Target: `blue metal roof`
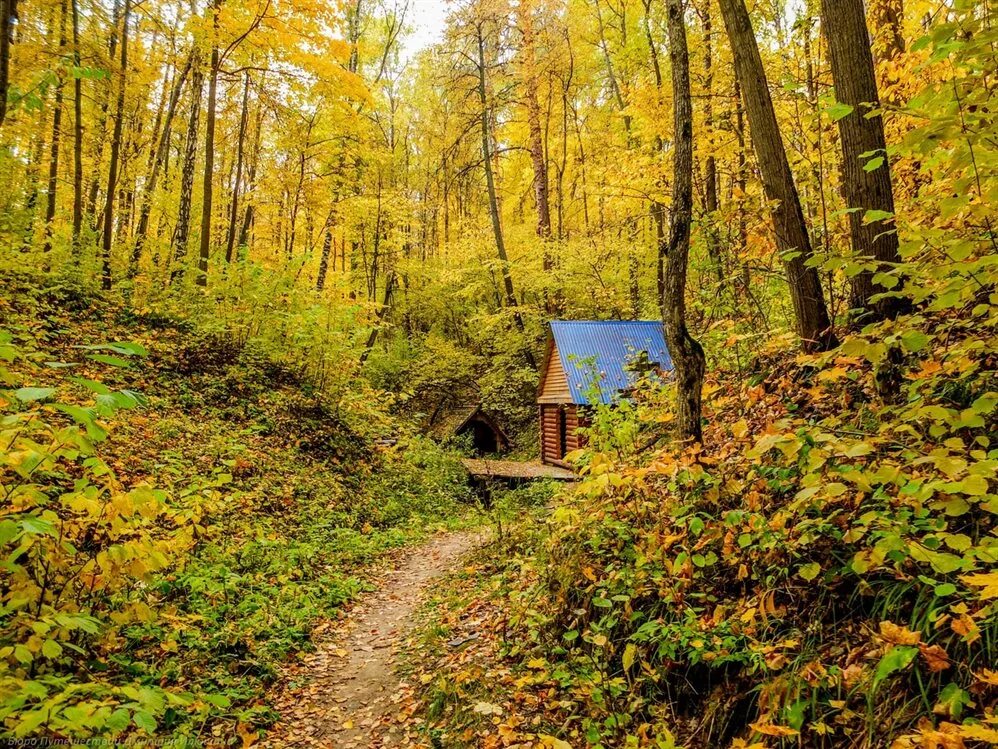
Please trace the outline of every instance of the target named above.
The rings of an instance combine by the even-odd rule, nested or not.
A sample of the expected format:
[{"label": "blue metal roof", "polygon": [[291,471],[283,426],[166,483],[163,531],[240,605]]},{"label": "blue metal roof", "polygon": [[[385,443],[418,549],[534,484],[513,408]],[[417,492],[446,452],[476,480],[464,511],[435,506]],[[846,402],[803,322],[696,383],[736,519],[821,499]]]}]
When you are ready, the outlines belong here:
[{"label": "blue metal roof", "polygon": [[619,392],[633,385],[639,374],[627,369],[627,365],[645,351],[650,362],[657,363],[662,370],[671,371],[673,366],[665,341],[662,323],[658,321],[551,321],[550,328],[568,381],[573,403],[582,405],[592,403],[597,386],[599,401],[610,404]]}]

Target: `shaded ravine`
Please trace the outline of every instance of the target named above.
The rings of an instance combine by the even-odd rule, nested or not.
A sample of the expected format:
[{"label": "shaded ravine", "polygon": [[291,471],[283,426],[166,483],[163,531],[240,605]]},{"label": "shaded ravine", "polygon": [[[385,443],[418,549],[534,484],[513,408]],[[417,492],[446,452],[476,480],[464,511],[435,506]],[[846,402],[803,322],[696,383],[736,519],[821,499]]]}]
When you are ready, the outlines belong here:
[{"label": "shaded ravine", "polygon": [[456,566],[461,557],[484,540],[480,530],[439,534],[423,545],[403,551],[396,565],[379,576],[376,590],[361,597],[345,619],[316,635],[317,649],[287,674],[283,691],[273,700],[282,717],[260,745],[277,749],[284,747],[365,748],[394,746],[401,733],[392,718],[400,687],[395,667],[414,613],[430,583]]}]

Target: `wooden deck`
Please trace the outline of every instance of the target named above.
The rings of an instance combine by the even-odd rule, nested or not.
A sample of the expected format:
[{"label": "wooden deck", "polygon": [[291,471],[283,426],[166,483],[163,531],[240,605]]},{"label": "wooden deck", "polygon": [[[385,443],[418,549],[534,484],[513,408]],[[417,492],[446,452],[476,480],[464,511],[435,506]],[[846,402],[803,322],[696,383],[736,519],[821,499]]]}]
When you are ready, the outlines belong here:
[{"label": "wooden deck", "polygon": [[569,470],[536,462],[523,462],[483,459],[462,459],[462,463],[474,478],[483,479],[518,479],[522,480],[539,479],[550,479],[564,481],[572,481],[576,479],[576,475]]}]

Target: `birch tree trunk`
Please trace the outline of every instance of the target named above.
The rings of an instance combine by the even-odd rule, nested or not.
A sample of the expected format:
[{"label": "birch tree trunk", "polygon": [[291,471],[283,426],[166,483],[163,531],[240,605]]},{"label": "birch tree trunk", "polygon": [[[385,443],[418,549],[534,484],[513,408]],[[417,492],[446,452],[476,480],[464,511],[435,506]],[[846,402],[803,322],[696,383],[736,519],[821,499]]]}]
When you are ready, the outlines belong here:
[{"label": "birch tree trunk", "polygon": [[203,78],[196,52],[192,64],[193,70],[191,90],[191,106],[188,123],[181,177],[180,197],[174,245],[174,255],[175,265],[171,273],[171,283],[184,274],[190,229],[191,209],[197,150],[197,138],[199,125]]}]

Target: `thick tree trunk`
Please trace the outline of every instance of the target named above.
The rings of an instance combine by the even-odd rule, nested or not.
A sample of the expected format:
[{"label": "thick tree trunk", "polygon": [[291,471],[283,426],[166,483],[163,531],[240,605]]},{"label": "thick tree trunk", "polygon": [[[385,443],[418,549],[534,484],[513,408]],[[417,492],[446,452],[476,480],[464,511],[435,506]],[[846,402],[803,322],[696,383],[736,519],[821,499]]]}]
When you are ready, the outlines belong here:
[{"label": "thick tree trunk", "polygon": [[[198,286],[206,286],[212,237],[211,235],[213,199],[214,153],[218,69],[219,65],[219,52],[217,46],[212,46],[210,62],[208,98],[206,116],[205,153],[200,241],[200,248],[198,262],[198,271],[195,281]],[[221,0],[215,0],[213,12],[213,27],[217,29]]]},{"label": "thick tree trunk", "polygon": [[693,118],[689,71],[689,59],[681,0],[667,0],[669,52],[672,70],[674,126],[672,202],[668,243],[659,245],[664,270],[663,317],[666,338],[675,369],[677,393],[676,423],[679,439],[702,443],[701,409],[702,387],[705,370],[705,357],[702,347],[689,333],[686,323],[685,292],[692,216]]},{"label": "thick tree trunk", "polygon": [[[74,153],[72,242],[73,256],[78,261],[81,248],[81,237],[83,221],[83,167],[82,162],[83,140],[82,109],[82,78],[74,75]],[[79,13],[78,0],[71,0],[72,19],[73,53],[74,64],[79,67],[81,63],[79,24]]]},{"label": "thick tree trunk", "polygon": [[238,219],[238,208],[243,167],[244,153],[244,142],[247,128],[250,79],[248,70],[245,77],[242,105],[238,136],[235,174],[225,257],[226,263],[230,263],[232,259],[236,236]]},{"label": "thick tree trunk", "polygon": [[189,239],[192,201],[197,151],[197,137],[199,128],[200,110],[202,93],[203,75],[200,69],[200,63],[196,54],[192,64],[193,70],[191,92],[191,107],[189,116],[181,178],[180,196],[174,246],[174,258],[175,264],[171,274],[171,282],[176,280],[185,273],[186,258]]},{"label": "thick tree trunk", "polygon": [[[56,211],[60,146],[61,138],[64,80],[60,76],[56,86],[54,104],[52,134],[50,145],[50,152],[45,221],[45,235],[44,252],[49,252],[52,247],[52,240],[53,224]],[[67,8],[66,0],[62,0],[59,40],[59,56],[66,44],[66,30]]]},{"label": "thick tree trunk", "polygon": [[[837,120],[842,150],[842,189],[847,208],[854,209],[849,215],[850,234],[853,254],[858,258],[876,260],[877,270],[867,270],[851,278],[851,306],[862,310],[862,320],[892,318],[907,309],[902,299],[888,297],[873,302],[872,297],[889,289],[873,282],[874,274],[900,262],[898,237],[895,231],[881,220],[867,222],[863,216],[867,210],[894,214],[894,204],[889,160],[887,156],[882,117],[869,111],[878,106],[878,92],[864,11],[863,0],[822,0],[822,23],[828,45],[833,80],[837,101],[852,107],[852,112]],[[879,160],[879,167],[867,169],[873,159]]]},{"label": "thick tree trunk", "polygon": [[806,263],[812,256],[812,250],[798,194],[785,152],[760,54],[744,0],[718,0],[732,48],[736,75],[742,89],[753,144],[756,154],[767,200],[773,205],[772,218],[778,250],[784,260],[798,333],[805,351],[827,350],[836,344],[825,303],[817,270]]},{"label": "thick tree trunk", "polygon": [[149,218],[160,171],[164,166],[169,148],[173,120],[182,90],[193,63],[195,53],[193,51],[188,55],[184,66],[175,79],[167,106],[159,141],[156,147],[151,170],[143,193],[136,238],[132,256],[131,271],[132,275],[137,270],[148,231]]},{"label": "thick tree trunk", "polygon": [[9,86],[10,51],[13,41],[13,32],[17,22],[17,0],[0,0],[0,128],[4,123],[7,111],[7,102]]},{"label": "thick tree trunk", "polygon": [[115,119],[111,145],[111,151],[104,212],[103,212],[101,285],[104,290],[110,290],[112,284],[111,265],[111,251],[113,239],[113,223],[114,201],[118,176],[118,164],[121,147],[127,77],[128,55],[128,36],[130,16],[130,0],[124,0],[124,5],[121,36],[120,73],[119,88],[115,110]]}]

